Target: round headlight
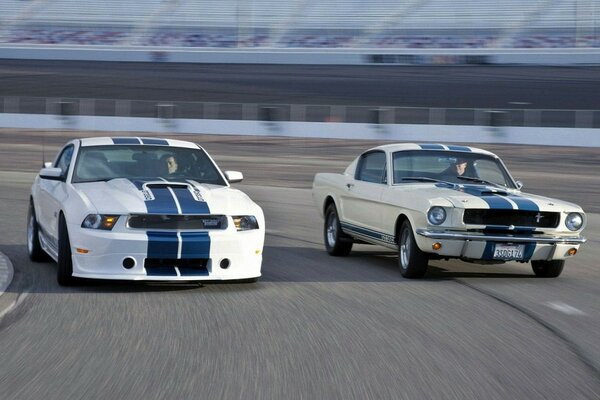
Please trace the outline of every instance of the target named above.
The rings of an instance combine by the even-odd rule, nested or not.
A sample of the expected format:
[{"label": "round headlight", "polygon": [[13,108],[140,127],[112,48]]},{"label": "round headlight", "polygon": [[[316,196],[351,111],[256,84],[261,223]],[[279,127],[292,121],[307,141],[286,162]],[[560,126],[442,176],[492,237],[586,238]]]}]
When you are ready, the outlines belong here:
[{"label": "round headlight", "polygon": [[574,231],[578,230],[582,227],[583,223],[583,216],[579,213],[569,213],[566,218],[565,223],[566,226],[569,230]]},{"label": "round headlight", "polygon": [[97,229],[99,228],[102,221],[102,216],[98,214],[89,214],[84,220],[82,224],[83,229],[84,228]]},{"label": "round headlight", "polygon": [[429,222],[434,225],[439,225],[443,223],[445,221],[446,217],[446,212],[444,208],[439,206],[435,206],[429,209],[427,216]]}]

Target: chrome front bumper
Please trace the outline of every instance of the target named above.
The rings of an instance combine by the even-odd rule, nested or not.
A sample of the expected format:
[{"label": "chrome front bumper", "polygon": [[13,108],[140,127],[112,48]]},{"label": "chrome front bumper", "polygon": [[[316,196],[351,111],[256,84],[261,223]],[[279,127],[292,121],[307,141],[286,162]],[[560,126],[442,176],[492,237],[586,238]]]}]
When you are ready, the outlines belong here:
[{"label": "chrome front bumper", "polygon": [[441,240],[483,241],[517,243],[528,243],[551,244],[567,244],[578,245],[586,242],[586,238],[579,236],[555,236],[551,237],[545,236],[531,237],[497,234],[490,234],[466,232],[467,233],[459,232],[435,231],[424,229],[416,229],[417,234],[430,239]]}]

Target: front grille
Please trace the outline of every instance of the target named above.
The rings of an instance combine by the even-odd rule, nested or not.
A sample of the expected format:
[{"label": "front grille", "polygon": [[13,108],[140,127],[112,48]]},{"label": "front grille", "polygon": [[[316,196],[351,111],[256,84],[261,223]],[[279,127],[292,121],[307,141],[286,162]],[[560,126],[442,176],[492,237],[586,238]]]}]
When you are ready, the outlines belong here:
[{"label": "front grille", "polygon": [[128,219],[128,227],[135,229],[154,229],[177,230],[222,230],[228,227],[227,217],[223,215],[158,215],[145,214],[141,215],[131,215]]},{"label": "front grille", "polygon": [[558,226],[560,219],[560,214],[555,212],[545,212],[518,210],[504,210],[482,209],[468,209],[464,211],[463,222],[466,224],[502,226],[509,226],[543,228],[554,228]]}]

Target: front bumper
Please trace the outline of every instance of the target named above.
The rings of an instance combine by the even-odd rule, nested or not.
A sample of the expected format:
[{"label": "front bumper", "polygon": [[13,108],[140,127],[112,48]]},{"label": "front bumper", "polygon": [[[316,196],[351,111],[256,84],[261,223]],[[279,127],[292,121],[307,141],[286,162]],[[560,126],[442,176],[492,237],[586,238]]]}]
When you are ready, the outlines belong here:
[{"label": "front bumper", "polygon": [[[496,244],[504,244],[525,245],[525,253],[523,259],[517,261],[544,260],[559,260],[571,257],[568,250],[573,249],[578,250],[580,245],[586,242],[586,238],[579,236],[523,236],[504,234],[490,234],[471,232],[440,231],[424,229],[416,229],[417,241],[420,249],[425,252],[434,254],[444,257],[455,257],[470,260],[482,260],[489,261],[494,260],[493,253]],[[434,243],[440,243],[442,247],[438,250],[433,250]]]},{"label": "front bumper", "polygon": [[[198,232],[181,231],[176,233],[175,237],[166,235],[151,235],[142,230],[104,231],[86,229],[70,224],[69,229],[73,260],[73,276],[84,278],[101,279],[161,281],[211,281],[249,279],[261,276],[262,253],[264,241],[264,229],[239,232],[233,229]],[[146,259],[162,259],[201,259],[205,267],[190,265],[183,267],[170,266],[168,263],[159,268],[146,268]],[[221,260],[228,259],[227,268],[221,267]],[[126,268],[123,260],[128,260],[133,266]],[[83,254],[81,249],[89,251]]]}]

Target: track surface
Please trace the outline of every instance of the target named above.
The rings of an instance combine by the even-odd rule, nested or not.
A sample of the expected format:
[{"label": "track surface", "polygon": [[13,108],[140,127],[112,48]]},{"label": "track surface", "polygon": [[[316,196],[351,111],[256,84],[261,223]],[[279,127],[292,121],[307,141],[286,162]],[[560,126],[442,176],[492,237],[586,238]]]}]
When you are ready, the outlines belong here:
[{"label": "track surface", "polygon": [[11,60],[0,60],[0,96],[55,97],[173,101],[287,104],[363,105],[458,108],[519,108],[583,110],[600,108],[600,67],[567,67],[433,66],[287,66],[265,65],[211,65],[79,62]]},{"label": "track surface", "polygon": [[[596,399],[600,397],[600,304],[599,273],[600,216],[592,213],[586,235],[590,240],[558,279],[535,279],[528,265],[475,266],[459,262],[432,262],[426,279],[417,282],[400,278],[394,253],[374,246],[360,246],[347,258],[328,257],[321,244],[321,225],[308,188],[314,171],[339,171],[368,144],[363,142],[221,137],[197,136],[224,169],[241,169],[247,177],[241,187],[264,208],[268,223],[262,281],[249,285],[153,285],[109,282],[94,282],[68,289],[56,285],[54,263],[30,264],[25,251],[25,218],[29,186],[40,163],[40,132],[0,132],[1,153],[0,162],[0,217],[4,234],[0,238],[0,248],[15,264],[15,282],[0,299],[0,309],[12,299],[20,304],[0,322],[0,399],[124,398],[331,399],[357,398],[506,399]],[[549,160],[547,147],[494,146],[516,177],[523,177],[527,189],[598,206],[598,150],[551,149],[559,161]],[[54,133],[44,140],[51,154],[76,132]],[[571,179],[574,171],[582,176],[581,181]]]}]

